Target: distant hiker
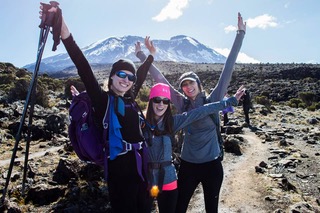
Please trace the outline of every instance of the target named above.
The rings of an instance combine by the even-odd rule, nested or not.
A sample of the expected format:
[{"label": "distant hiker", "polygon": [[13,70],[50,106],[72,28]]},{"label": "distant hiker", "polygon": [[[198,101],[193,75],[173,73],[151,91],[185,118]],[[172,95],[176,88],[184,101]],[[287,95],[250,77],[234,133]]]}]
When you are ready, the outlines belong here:
[{"label": "distant hiker", "polygon": [[250,91],[246,89],[245,91],[245,95],[242,98],[242,102],[243,110],[245,118],[245,123],[249,125],[250,126],[249,110],[252,109],[253,109],[251,97],[251,95]]},{"label": "distant hiker", "polygon": [[156,197],[160,213],[174,213],[178,196],[177,181],[177,177],[175,167],[172,161],[172,136],[180,130],[195,121],[203,118],[214,112],[218,112],[232,106],[237,106],[238,101],[244,93],[241,86],[234,97],[228,98],[218,102],[210,103],[192,110],[187,113],[172,115],[170,102],[171,98],[170,92],[170,88],[167,84],[157,83],[150,89],[149,101],[147,109],[146,118],[145,138],[148,140],[149,148],[148,178],[150,183],[151,195],[152,197]]},{"label": "distant hiker", "polygon": [[[60,36],[65,47],[69,55],[76,67],[79,75],[92,102],[95,112],[95,116],[97,123],[102,130],[103,128],[102,121],[106,111],[106,107],[109,103],[110,115],[109,130],[107,139],[109,147],[108,158],[106,161],[108,164],[108,188],[113,213],[139,213],[150,212],[149,205],[149,195],[147,187],[146,167],[147,153],[146,145],[141,128],[140,118],[140,114],[136,109],[137,104],[135,99],[146,77],[150,65],[153,61],[153,56],[149,55],[136,73],[136,68],[132,61],[124,59],[119,60],[113,64],[108,81],[108,87],[109,91],[104,91],[99,84],[87,60],[70,33],[62,17],[62,23]],[[60,10],[59,8],[51,8],[48,12],[56,12]],[[110,98],[110,103],[107,102]]]},{"label": "distant hiker", "polygon": [[[178,194],[177,213],[186,212],[188,207],[189,202],[193,194],[199,183],[201,183],[204,191],[205,208],[207,212],[218,212],[218,207],[219,195],[223,177],[223,170],[221,161],[223,156],[222,140],[220,130],[220,123],[219,112],[211,114],[213,116],[207,116],[191,124],[184,128],[184,141],[181,152],[181,163],[178,175],[178,186],[179,196]],[[235,40],[216,86],[208,96],[202,90],[201,83],[199,77],[193,72],[184,73],[179,80],[179,85],[183,92],[183,95],[171,85],[156,66],[152,65],[149,71],[154,80],[158,83],[164,83],[170,85],[171,96],[171,100],[179,113],[192,110],[201,106],[207,103],[214,102],[222,100],[226,92],[230,82],[234,66],[243,41],[246,29],[246,24],[244,23],[240,13],[238,13],[238,29]],[[152,51],[153,45],[147,36],[144,42],[149,51]],[[136,55],[143,62],[146,58],[145,54],[140,50]]]}]

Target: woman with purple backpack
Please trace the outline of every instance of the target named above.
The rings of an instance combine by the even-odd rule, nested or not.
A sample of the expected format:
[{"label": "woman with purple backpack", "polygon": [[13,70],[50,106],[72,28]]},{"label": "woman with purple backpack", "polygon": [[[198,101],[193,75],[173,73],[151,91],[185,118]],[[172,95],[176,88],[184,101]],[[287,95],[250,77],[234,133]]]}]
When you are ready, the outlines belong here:
[{"label": "woman with purple backpack", "polygon": [[[135,99],[145,79],[150,65],[153,61],[153,56],[149,55],[136,73],[136,68],[132,61],[121,59],[114,63],[111,70],[108,81],[108,91],[104,91],[99,84],[87,60],[75,41],[61,15],[62,23],[60,37],[70,57],[77,69],[79,75],[92,102],[94,109],[96,122],[102,130],[104,128],[103,122],[107,107],[110,109],[110,124],[107,138],[109,149],[107,162],[108,166],[107,171],[108,175],[107,180],[112,211],[118,213],[150,213],[148,185],[146,173],[147,146],[141,128],[141,114],[135,101]],[[61,13],[61,10],[57,7],[53,7],[47,12]],[[44,8],[40,6],[41,11]]]}]

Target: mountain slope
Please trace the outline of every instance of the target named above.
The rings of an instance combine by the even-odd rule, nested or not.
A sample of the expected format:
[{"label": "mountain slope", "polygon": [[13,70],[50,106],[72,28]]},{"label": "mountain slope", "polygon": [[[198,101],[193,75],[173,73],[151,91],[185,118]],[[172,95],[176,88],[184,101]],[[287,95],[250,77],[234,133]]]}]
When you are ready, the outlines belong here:
[{"label": "mountain slope", "polygon": [[[196,39],[183,35],[180,35],[173,37],[169,40],[152,40],[157,49],[157,53],[155,57],[155,61],[170,61],[179,62],[202,63],[224,63],[226,59],[225,57],[214,50],[197,41]],[[142,44],[144,39],[143,37],[135,36],[125,36],[123,37],[111,37],[98,41],[87,46],[81,49],[83,52],[90,64],[107,64],[112,63],[121,58],[127,58],[133,61],[139,61],[134,54],[135,50],[134,44],[139,40]],[[63,70],[71,66],[74,66],[67,53],[57,55],[42,59],[40,67],[40,72],[46,72],[51,73]],[[35,64],[34,62],[23,67],[33,72]],[[148,53],[143,44],[141,49],[146,53]]]}]

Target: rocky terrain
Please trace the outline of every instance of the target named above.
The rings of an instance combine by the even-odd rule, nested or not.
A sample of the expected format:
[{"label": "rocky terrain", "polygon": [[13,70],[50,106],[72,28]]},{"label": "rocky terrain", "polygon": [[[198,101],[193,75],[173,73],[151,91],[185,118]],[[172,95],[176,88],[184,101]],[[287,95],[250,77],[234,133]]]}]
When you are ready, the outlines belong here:
[{"label": "rocky terrain", "polygon": [[[237,107],[235,113],[229,115],[230,125],[222,127],[226,154],[223,162],[225,175],[220,200],[220,212],[273,212],[277,213],[288,212],[320,212],[320,113],[319,109],[320,87],[320,65],[296,64],[266,64],[252,65],[237,64],[229,88],[230,95],[242,84],[252,91],[254,109],[250,114],[252,126],[245,125],[241,106]],[[66,73],[59,73],[60,79],[53,79],[45,75],[41,76],[38,82],[37,95],[31,131],[30,150],[26,152],[27,142],[27,125],[30,120],[26,119],[16,153],[5,201],[1,205],[1,211],[8,212],[110,212],[111,207],[108,202],[108,186],[102,179],[102,170],[94,165],[79,161],[71,148],[67,133],[68,117],[68,88],[71,83],[77,84],[74,79],[61,78]],[[9,165],[16,142],[15,138],[23,112],[30,79],[30,74],[9,64],[0,64],[0,169],[0,188],[2,192],[6,183]],[[180,64],[169,62],[156,62],[157,66],[161,69],[172,84],[177,86],[177,80],[183,71],[195,71],[203,82],[204,88],[208,91],[215,86],[224,65],[219,64]],[[191,200],[188,212],[204,212],[202,189],[199,187]],[[23,171],[26,153],[29,153],[25,183],[23,188]],[[99,79],[104,79],[110,70],[101,69],[95,73]],[[71,68],[68,72],[69,77],[75,74]],[[149,77],[146,88],[153,83]],[[179,136],[176,143],[179,144]]]}]

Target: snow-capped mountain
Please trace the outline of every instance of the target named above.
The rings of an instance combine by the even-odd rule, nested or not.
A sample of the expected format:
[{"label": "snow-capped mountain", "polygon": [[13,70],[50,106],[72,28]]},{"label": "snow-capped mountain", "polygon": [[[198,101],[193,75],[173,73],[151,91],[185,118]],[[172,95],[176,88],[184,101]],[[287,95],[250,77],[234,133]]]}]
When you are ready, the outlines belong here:
[{"label": "snow-capped mountain", "polygon": [[[202,63],[224,63],[226,59],[225,57],[214,50],[202,44],[195,39],[184,35],[180,35],[173,37],[169,40],[153,40],[154,44],[157,48],[157,52],[155,57],[155,61],[172,61],[179,62]],[[135,62],[140,60],[134,55],[136,41],[141,41],[143,51],[148,55],[148,50],[143,46],[144,38],[137,36],[125,36],[123,37],[110,37],[96,42],[81,49],[88,60],[90,64],[109,64],[114,62],[121,58],[125,58],[130,59]],[[41,59],[40,72],[48,72],[50,73],[63,70],[74,65],[67,53],[57,55]],[[23,66],[32,72],[34,69],[35,63],[34,63]]]}]

